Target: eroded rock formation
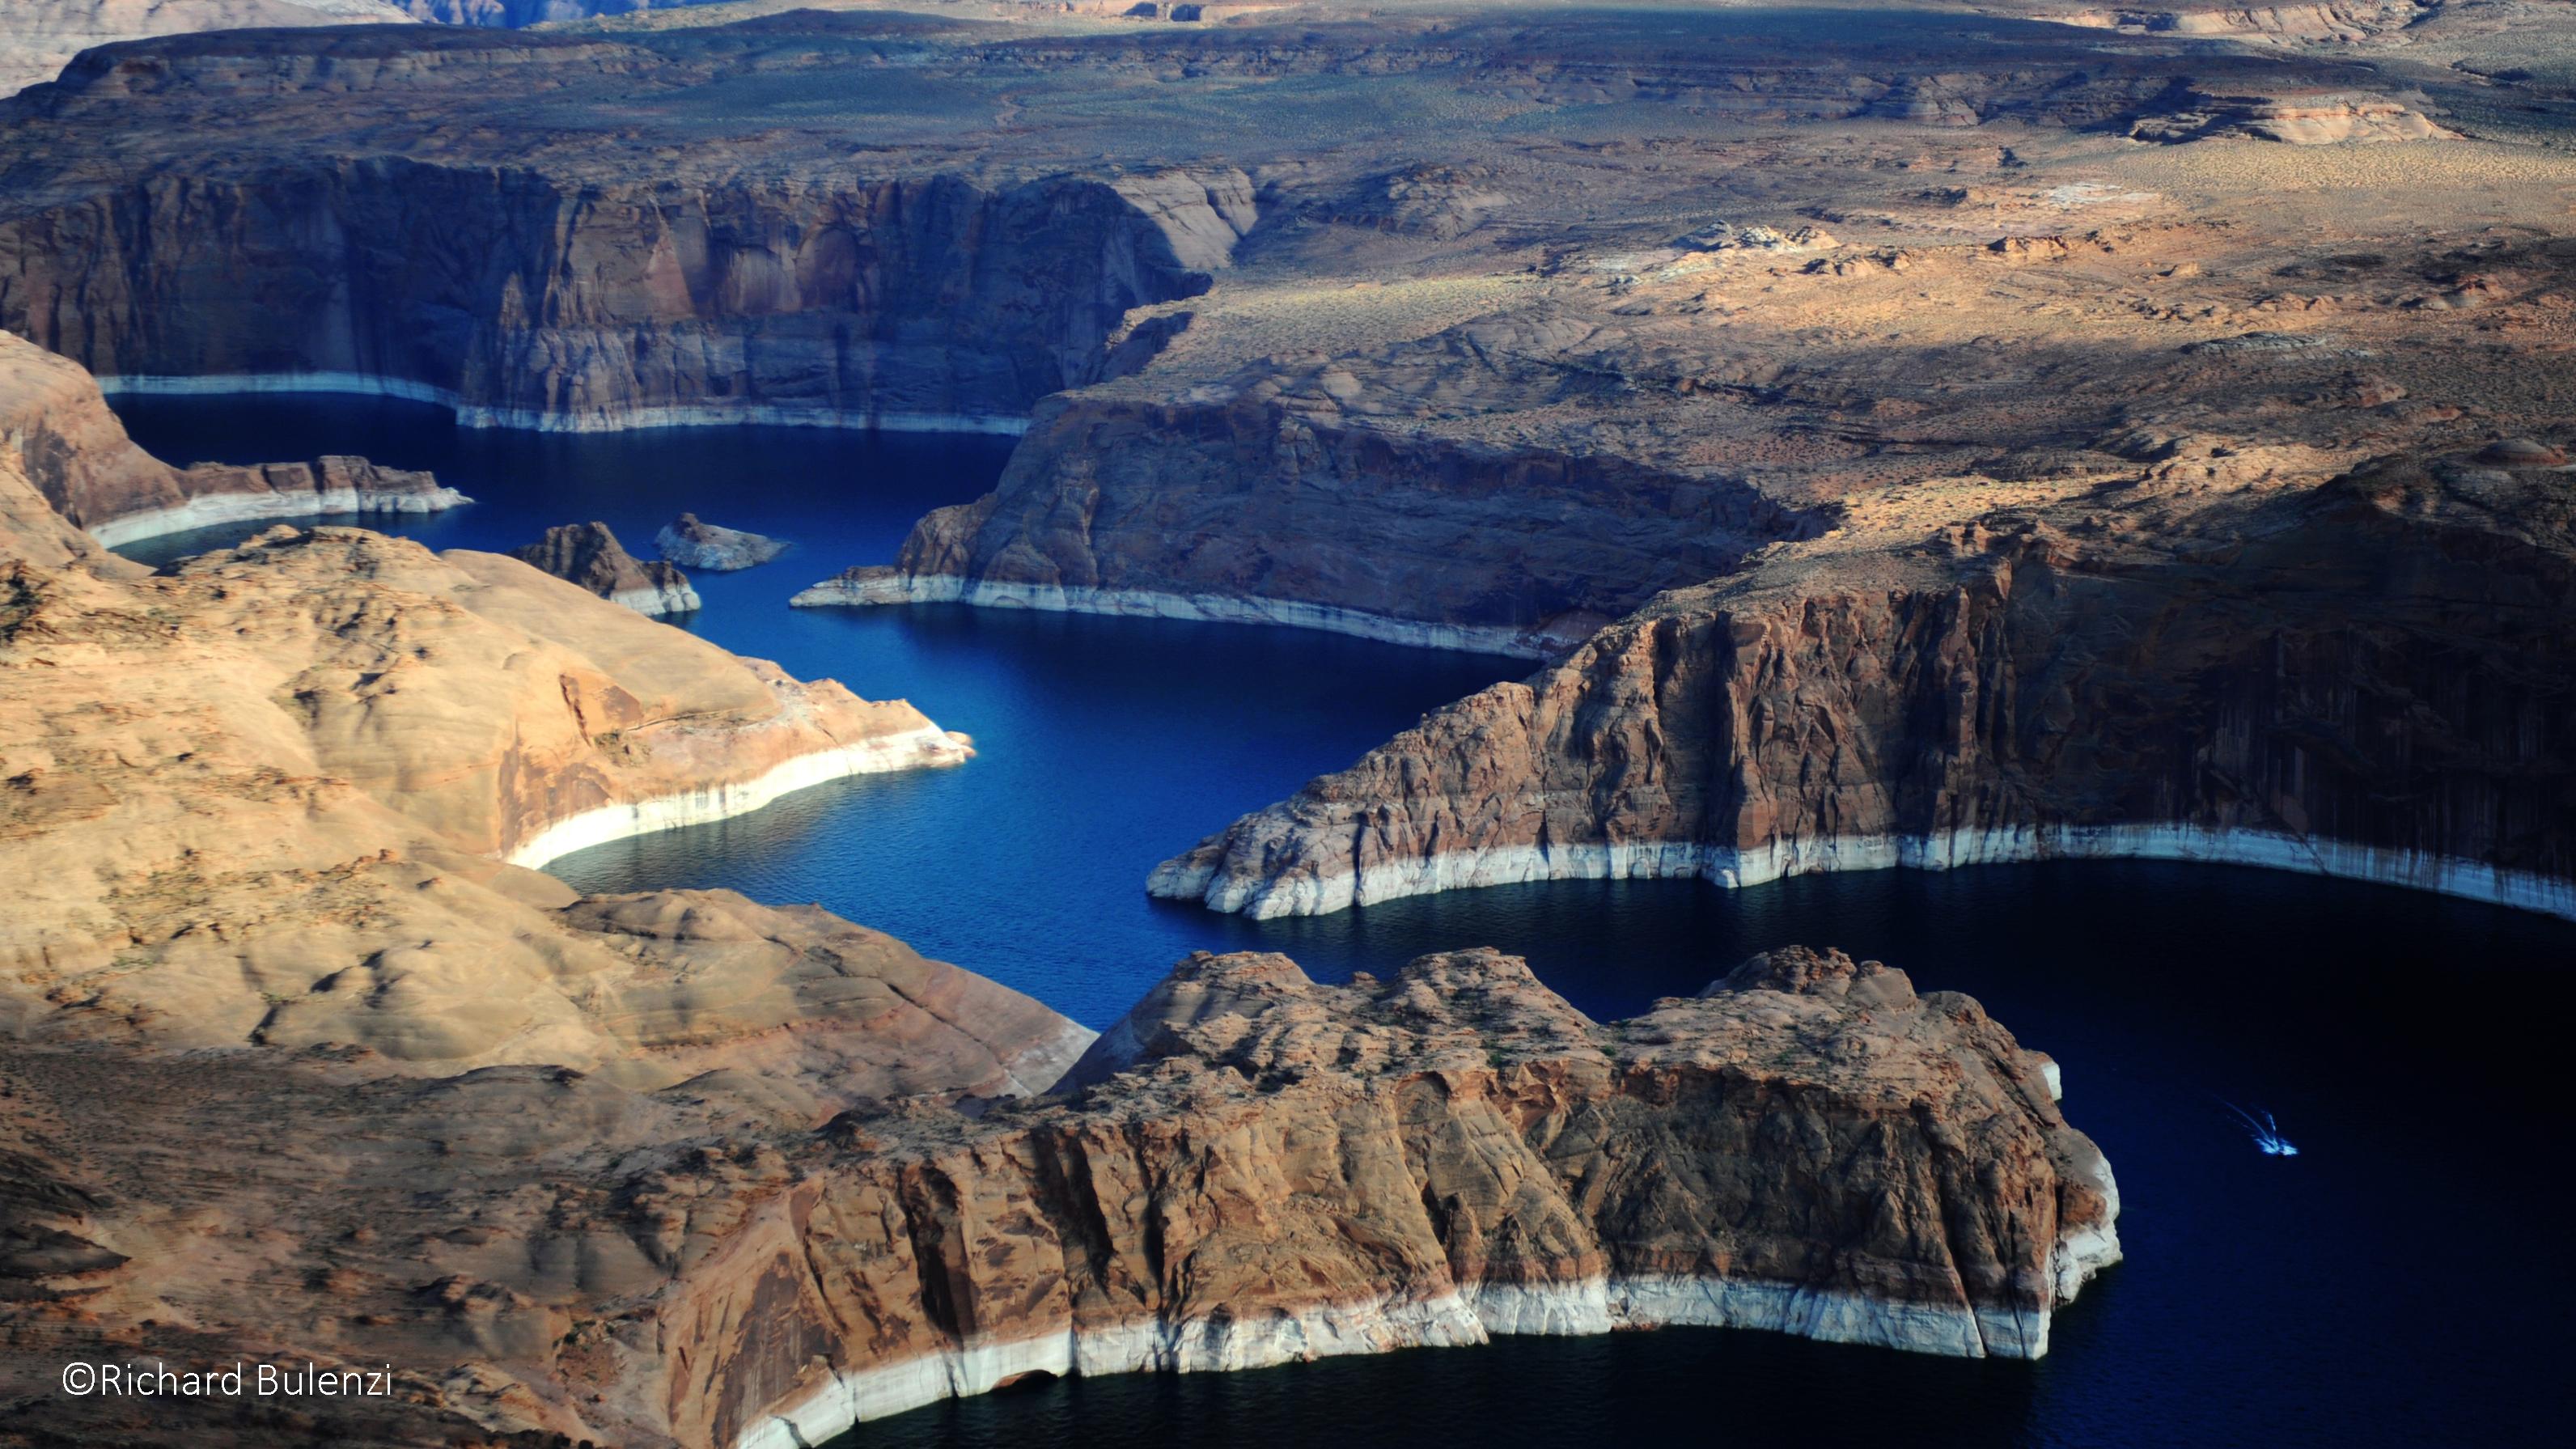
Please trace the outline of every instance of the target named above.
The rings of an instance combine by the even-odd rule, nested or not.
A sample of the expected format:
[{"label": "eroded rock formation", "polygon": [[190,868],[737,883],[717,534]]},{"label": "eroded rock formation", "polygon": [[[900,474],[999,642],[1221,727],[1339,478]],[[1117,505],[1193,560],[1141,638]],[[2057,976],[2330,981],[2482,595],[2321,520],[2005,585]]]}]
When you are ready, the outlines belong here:
[{"label": "eroded rock formation", "polygon": [[537,542],[513,551],[512,556],[546,573],[573,582],[589,592],[650,617],[693,612],[703,603],[678,566],[664,560],[642,561],[629,554],[606,524],[595,522],[554,526]]},{"label": "eroded rock formation", "polygon": [[[1917,996],[1902,972],[1794,948],[1756,959],[1704,993],[1604,1027],[1539,986],[1521,961],[1486,950],[1423,958],[1391,980],[1319,987],[1282,956],[1193,957],[1092,1048],[1063,1102],[997,1106],[972,1132],[926,1117],[845,1119],[771,1248],[779,1264],[762,1289],[795,1301],[793,1331],[694,1380],[692,1399],[713,1406],[712,1441],[764,1446],[816,1442],[850,1424],[1025,1373],[1231,1368],[1330,1354],[1674,1323],[1759,1327],[1943,1353],[2030,1356],[2045,1351],[2050,1311],[2117,1255],[2115,1185],[2098,1151],[2057,1113],[2047,1059],[2023,1050],[1965,996]],[[768,1424],[733,1407],[791,1381],[797,1386]],[[739,1315],[741,1293],[700,1304],[694,1321],[714,1325]],[[692,1203],[706,1190],[684,1175],[654,1197]]]},{"label": "eroded rock formation", "polygon": [[786,550],[785,541],[703,522],[690,512],[658,531],[655,543],[663,558],[680,566],[715,571],[735,571],[768,562]]}]

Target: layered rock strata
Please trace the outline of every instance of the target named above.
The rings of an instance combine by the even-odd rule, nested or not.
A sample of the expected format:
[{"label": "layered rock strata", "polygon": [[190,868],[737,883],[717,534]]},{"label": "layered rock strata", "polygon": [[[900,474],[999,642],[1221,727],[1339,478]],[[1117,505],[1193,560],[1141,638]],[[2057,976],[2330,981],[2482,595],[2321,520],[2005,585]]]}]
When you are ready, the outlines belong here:
[{"label": "layered rock strata", "polygon": [[[1965,996],[1916,994],[1901,971],[1794,948],[1757,958],[1703,993],[1603,1027],[1540,987],[1522,962],[1487,950],[1424,958],[1390,980],[1321,987],[1280,956],[1192,957],[1100,1041],[1069,1076],[1066,1101],[997,1107],[971,1132],[920,1118],[846,1120],[774,1240],[774,1350],[695,1368],[690,1384],[714,1412],[711,1441],[754,1449],[820,1442],[853,1424],[1028,1374],[1222,1369],[1515,1333],[1587,1333],[1664,1324],[1754,1327],[1938,1353],[2030,1357],[2046,1351],[2051,1310],[2117,1257],[2117,1190],[2100,1153],[2058,1113],[2045,1058],[2022,1049]],[[714,1324],[741,1313],[742,1297],[698,1304],[694,1322]],[[793,1382],[768,1415],[744,1406]]]},{"label": "layered rock strata", "polygon": [[210,464],[175,469],[133,445],[91,379],[78,366],[8,334],[0,333],[0,446],[14,454],[16,468],[57,514],[109,547],[215,525],[317,515],[393,515],[435,512],[472,502],[428,473],[380,467],[363,458],[332,456],[309,462],[243,466]]},{"label": "layered rock strata", "polygon": [[594,594],[650,617],[695,612],[703,602],[678,567],[664,560],[642,561],[629,554],[606,524],[595,522],[554,526],[537,542],[513,551],[511,556],[555,577],[566,579]]},{"label": "layered rock strata", "polygon": [[[563,143],[584,103],[564,93],[622,75],[631,100],[678,82],[763,84],[764,48],[700,53],[692,40],[647,33],[625,40],[406,27],[424,34],[417,46],[386,46],[351,31],[329,43],[369,98],[410,92],[434,108],[462,103],[478,136],[496,114],[568,103],[573,110],[503,128],[529,138],[517,156],[475,160],[437,126],[353,144],[346,116],[282,171],[258,156],[100,185],[75,177],[18,191],[0,226],[0,320],[127,391],[337,390],[439,401],[470,425],[585,430],[732,422],[1015,432],[1037,397],[1098,375],[1126,310],[1203,291],[1255,214],[1248,180],[1231,168],[1090,176],[923,166],[899,156],[853,173],[845,150],[672,184]],[[46,100],[49,115],[214,95],[351,103],[334,82],[307,83],[308,58],[270,33],[206,35],[142,61],[95,53],[72,67]],[[844,46],[881,51],[869,29],[905,23],[854,19]],[[703,117],[682,121],[688,145],[704,146]],[[787,59],[788,84],[802,84],[809,67]]]},{"label": "layered rock strata", "polygon": [[671,524],[664,526],[656,535],[656,546],[664,559],[684,567],[715,571],[733,571],[753,567],[774,559],[787,548],[786,542],[765,536],[702,522],[693,513],[683,513]]},{"label": "layered rock strata", "polygon": [[1313,913],[1446,888],[1565,877],[1697,876],[1736,886],[1807,871],[2097,856],[2225,860],[2379,880],[2576,916],[2576,670],[2564,626],[2576,575],[2569,523],[2576,499],[2554,468],[2491,468],[2460,460],[2380,462],[2312,491],[2160,519],[2164,547],[2070,533],[2066,517],[2002,516],[1956,527],[1911,551],[1783,559],[1742,579],[1667,595],[1526,682],[1489,688],[1156,869],[1152,892],[1261,916]]},{"label": "layered rock strata", "polygon": [[[1044,408],[991,495],[929,514],[905,541],[893,566],[858,566],[794,596],[797,606],[946,602],[1301,626],[1414,644],[1548,657],[1665,588],[1730,570],[1754,547],[1823,532],[1833,511],[1784,505],[1739,476],[1707,469],[1657,469],[1611,454],[1499,449],[1421,438],[1337,400],[1351,373],[1334,367],[1323,377],[1230,379],[1222,401],[1189,407],[1088,399]],[[1505,323],[1450,345],[1501,347]]]}]

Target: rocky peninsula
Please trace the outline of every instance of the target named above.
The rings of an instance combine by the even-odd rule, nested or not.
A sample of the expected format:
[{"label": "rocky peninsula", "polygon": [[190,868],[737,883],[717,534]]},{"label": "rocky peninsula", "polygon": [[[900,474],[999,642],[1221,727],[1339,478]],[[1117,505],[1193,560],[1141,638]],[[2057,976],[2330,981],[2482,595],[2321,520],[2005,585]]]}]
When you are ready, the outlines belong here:
[{"label": "rocky peninsula", "polygon": [[[969,1131],[935,1114],[836,1123],[801,1230],[801,1260],[831,1266],[773,1280],[797,1323],[761,1369],[742,1359],[697,1387],[718,1408],[711,1441],[759,1449],[820,1442],[850,1425],[1029,1374],[1228,1369],[1517,1333],[1577,1334],[1668,1324],[1751,1327],[1942,1354],[2034,1357],[2046,1351],[2050,1312],[2117,1257],[2117,1188],[2098,1151],[2057,1112],[2052,1062],[2020,1047],[1965,996],[1915,993],[1902,971],[1792,948],[1752,960],[1704,992],[1623,1023],[1593,1024],[1539,984],[1520,960],[1485,950],[1422,958],[1389,979],[1320,986],[1279,955],[1193,956],[1089,1050],[1056,1100],[996,1105]],[[726,1412],[743,1382],[797,1386],[767,1419]]]},{"label": "rocky peninsula", "polygon": [[332,456],[310,462],[241,466],[205,464],[176,469],[130,445],[93,381],[81,368],[7,333],[0,333],[0,439],[17,454],[19,470],[53,510],[107,546],[218,525],[291,517],[393,515],[437,512],[473,501],[424,472],[383,468],[363,458]]},{"label": "rocky peninsula", "polygon": [[1667,594],[1526,682],[1496,686],[1433,716],[1351,767],[1233,825],[1155,871],[1152,891],[1257,915],[1310,914],[1426,891],[1552,878],[1690,876],[1741,886],[1808,871],[2107,856],[2230,861],[2376,880],[2576,917],[2575,794],[2565,605],[2576,596],[2576,497],[2549,451],[2528,444],[2424,461],[2383,459],[2312,489],[2205,498],[2193,487],[2145,486],[2136,524],[2107,528],[2095,502],[1980,519],[1908,547],[1790,552],[1733,580]]}]

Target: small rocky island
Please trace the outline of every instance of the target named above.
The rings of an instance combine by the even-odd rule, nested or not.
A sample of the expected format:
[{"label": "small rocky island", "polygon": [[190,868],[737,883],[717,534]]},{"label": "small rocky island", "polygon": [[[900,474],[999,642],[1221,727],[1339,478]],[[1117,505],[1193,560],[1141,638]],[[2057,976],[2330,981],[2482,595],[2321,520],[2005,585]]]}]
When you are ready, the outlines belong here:
[{"label": "small rocky island", "polygon": [[664,560],[687,568],[714,571],[743,570],[770,561],[785,551],[787,544],[782,540],[702,522],[694,513],[683,513],[672,523],[661,528],[655,542]]},{"label": "small rocky island", "polygon": [[513,556],[549,574],[575,583],[595,594],[654,618],[700,609],[702,601],[683,573],[669,561],[640,561],[627,552],[606,523],[594,522],[552,527],[539,542],[513,551]]}]

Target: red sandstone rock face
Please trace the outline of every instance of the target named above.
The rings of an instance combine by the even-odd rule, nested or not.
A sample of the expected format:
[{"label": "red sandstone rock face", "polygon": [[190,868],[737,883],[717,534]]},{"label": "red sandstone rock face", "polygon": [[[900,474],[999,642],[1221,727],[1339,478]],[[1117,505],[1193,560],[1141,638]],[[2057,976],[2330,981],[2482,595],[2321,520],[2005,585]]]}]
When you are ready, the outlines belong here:
[{"label": "red sandstone rock face", "polygon": [[923,1116],[851,1116],[754,1187],[738,1173],[676,1170],[636,1196],[672,1252],[700,1242],[711,1205],[743,1236],[697,1250],[734,1263],[723,1284],[667,1291],[657,1321],[694,1350],[673,1402],[703,1406],[706,1442],[737,1442],[766,1400],[818,1443],[851,1398],[867,1416],[940,1395],[962,1351],[964,1392],[1011,1372],[1232,1366],[1520,1331],[1587,1332],[1623,1323],[1727,1321],[1950,1352],[2038,1353],[2050,1308],[2116,1254],[2112,1181],[2096,1150],[2057,1113],[2039,1056],[2023,1051],[1964,996],[1916,996],[1902,972],[1793,948],[1753,962],[1704,994],[1607,1027],[1587,1021],[1497,952],[1424,957],[1391,981],[1318,987],[1280,956],[1192,957],[1091,1051],[1067,1101],[997,1106],[974,1126]]},{"label": "red sandstone rock face", "polygon": [[[1154,890],[1259,914],[1303,913],[1419,891],[1553,876],[1697,874],[1746,883],[1803,870],[2180,849],[2218,855],[2229,838],[2260,837],[2254,857],[2566,908],[2576,861],[2576,706],[2562,613],[2576,581],[2562,480],[2452,465],[2375,467],[2308,495],[2282,499],[2163,553],[2085,544],[2034,518],[1973,525],[1906,560],[1869,556],[1770,567],[1737,582],[1671,594],[1528,681],[1487,689],[1158,869]],[[2140,826],[2199,839],[2174,845],[2116,835]]]}]

